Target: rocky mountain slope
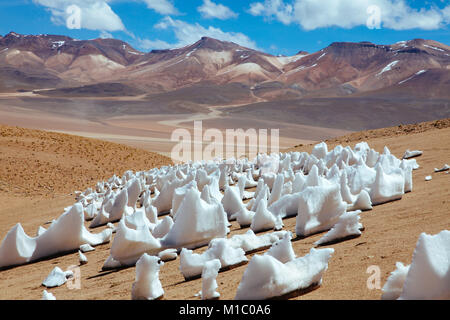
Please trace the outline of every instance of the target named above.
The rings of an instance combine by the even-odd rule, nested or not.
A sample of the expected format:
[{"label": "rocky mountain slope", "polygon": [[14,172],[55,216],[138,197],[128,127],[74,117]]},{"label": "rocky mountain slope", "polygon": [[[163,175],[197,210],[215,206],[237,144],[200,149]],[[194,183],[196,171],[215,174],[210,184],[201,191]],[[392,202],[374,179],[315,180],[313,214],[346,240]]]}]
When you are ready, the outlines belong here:
[{"label": "rocky mountain slope", "polygon": [[336,42],[315,53],[300,52],[293,56],[275,56],[227,42],[205,37],[191,45],[173,50],[154,50],[148,53],[140,52],[123,41],[112,39],[79,40],[57,35],[22,35],[11,32],[0,39],[0,90],[5,91],[27,90],[42,88],[50,88],[94,86],[106,83],[118,83],[135,88],[138,93],[164,93],[188,87],[214,86],[235,83],[244,85],[253,102],[304,97],[333,97],[358,95],[381,90],[387,95],[397,92],[437,97],[448,95],[450,66],[450,47],[437,41],[418,39],[403,41],[390,45],[379,45],[367,42],[354,43]]}]

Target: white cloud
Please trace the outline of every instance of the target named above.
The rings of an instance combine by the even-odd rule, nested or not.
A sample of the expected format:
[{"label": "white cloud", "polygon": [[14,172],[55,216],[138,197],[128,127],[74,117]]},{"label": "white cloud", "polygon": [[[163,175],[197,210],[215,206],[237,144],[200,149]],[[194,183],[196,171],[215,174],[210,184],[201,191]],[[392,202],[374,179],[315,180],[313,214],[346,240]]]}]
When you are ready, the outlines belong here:
[{"label": "white cloud", "polygon": [[140,49],[145,50],[160,49],[170,49],[174,47],[174,45],[173,45],[161,40],[139,39],[138,39],[138,43],[137,45]]},{"label": "white cloud", "polygon": [[263,3],[257,2],[250,4],[249,13],[255,16],[265,15],[269,15],[273,14],[267,11],[266,13],[267,8],[265,7]]},{"label": "white cloud", "polygon": [[198,7],[198,10],[201,14],[203,18],[211,19],[214,18],[225,20],[231,18],[235,18],[239,15],[238,14],[234,12],[229,8],[221,4],[217,4],[213,2],[210,0],[204,0],[202,6]]},{"label": "white cloud", "polygon": [[259,2],[249,4],[250,6],[249,13],[256,16],[264,16],[270,18],[274,17],[277,20],[285,24],[290,24],[293,19],[293,8],[291,4],[286,4],[281,0],[267,0],[263,3]]},{"label": "white cloud", "polygon": [[99,35],[99,38],[104,39],[110,39],[114,38],[112,34],[106,31],[102,30]]},{"label": "white cloud", "polygon": [[94,30],[111,31],[126,30],[119,16],[115,14],[108,4],[108,0],[32,0],[37,4],[44,6],[51,12],[51,21],[58,25],[66,25],[67,20],[71,17],[71,13],[65,10],[71,6],[77,6],[80,10],[80,27],[84,29]]},{"label": "white cloud", "polygon": [[174,6],[171,1],[167,0],[143,0],[147,5],[148,8],[154,10],[159,13],[163,15],[172,15],[177,14],[179,13],[177,9]]},{"label": "white cloud", "polygon": [[323,0],[319,1],[315,0],[293,0],[284,2],[283,0],[266,0],[263,2],[256,2],[251,4],[248,12],[253,15],[277,20],[285,24],[297,23],[306,30],[311,30],[319,28],[335,26],[346,28],[351,28],[356,26],[365,25],[370,15],[367,11],[367,7],[375,5],[380,9],[381,27],[396,30],[403,30],[417,28],[427,30],[439,29],[449,22],[449,6],[442,10],[436,7],[417,9],[411,7],[403,0]]},{"label": "white cloud", "polygon": [[223,41],[233,42],[248,48],[257,49],[256,43],[247,36],[245,34],[233,32],[226,32],[221,30],[221,29],[210,26],[206,28],[197,23],[191,24],[181,20],[177,20],[167,16],[154,26],[156,29],[169,30],[173,32],[177,41],[177,42],[171,44],[164,41],[143,39],[140,40],[141,48],[146,50],[153,49],[157,49],[178,48],[193,44],[203,37],[208,37]]},{"label": "white cloud", "polygon": [[450,23],[450,5],[449,5],[442,10],[444,17],[444,19],[447,24]]}]

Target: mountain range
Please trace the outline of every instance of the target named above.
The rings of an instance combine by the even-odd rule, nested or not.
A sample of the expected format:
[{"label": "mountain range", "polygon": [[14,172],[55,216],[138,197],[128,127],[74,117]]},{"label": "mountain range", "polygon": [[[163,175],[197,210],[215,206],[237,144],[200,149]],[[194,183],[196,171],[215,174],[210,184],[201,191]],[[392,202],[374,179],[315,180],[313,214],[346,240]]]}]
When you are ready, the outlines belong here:
[{"label": "mountain range", "polygon": [[58,96],[129,96],[142,95],[164,100],[169,92],[171,99],[186,98],[198,103],[220,105],[310,98],[368,96],[411,96],[439,98],[450,98],[450,46],[431,40],[416,39],[388,45],[375,44],[368,42],[335,42],[319,51],[311,53],[300,51],[295,56],[276,56],[241,46],[237,44],[204,37],[192,45],[170,50],[155,50],[146,53],[135,49],[127,43],[116,39],[79,40],[59,35],[25,35],[12,32],[0,37],[0,91],[7,92],[43,89],[40,94]]}]

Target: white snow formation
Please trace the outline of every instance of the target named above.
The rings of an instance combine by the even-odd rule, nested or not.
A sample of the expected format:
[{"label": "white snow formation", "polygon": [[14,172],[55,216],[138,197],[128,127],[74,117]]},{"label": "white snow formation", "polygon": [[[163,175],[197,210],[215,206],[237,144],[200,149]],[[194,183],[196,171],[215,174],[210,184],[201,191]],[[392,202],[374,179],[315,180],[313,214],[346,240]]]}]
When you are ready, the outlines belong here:
[{"label": "white snow formation", "polygon": [[322,245],[331,243],[343,239],[353,236],[357,236],[361,235],[362,224],[359,222],[360,218],[359,214],[362,212],[359,210],[357,211],[347,212],[341,215],[338,220],[336,224],[323,236],[319,240],[314,243],[317,245]]},{"label": "white snow formation", "polygon": [[41,300],[56,300],[56,298],[52,293],[47,291],[48,290],[43,290],[43,292]]},{"label": "white snow formation", "polygon": [[320,249],[311,248],[310,252],[303,257],[297,258],[288,262],[284,263],[270,255],[254,255],[244,272],[236,293],[235,299],[240,300],[261,300],[288,294],[298,290],[302,290],[322,283],[322,276],[328,267],[328,261],[334,251],[332,248]]},{"label": "white snow formation", "polygon": [[[46,257],[80,250],[80,255],[95,246],[113,240],[108,257],[103,264],[103,269],[136,266],[136,281],[133,286],[132,297],[139,299],[157,299],[164,293],[157,276],[162,262],[176,258],[180,252],[180,271],[186,279],[200,276],[204,270],[214,270],[220,262],[219,272],[248,262],[247,254],[270,248],[265,255],[253,255],[235,297],[252,299],[274,297],[320,284],[333,249],[312,249],[308,255],[296,259],[291,244],[292,234],[283,228],[283,218],[296,217],[295,237],[305,237],[318,232],[329,231],[319,242],[333,241],[360,234],[359,211],[371,210],[373,206],[402,198],[403,194],[413,190],[412,171],[418,168],[416,159],[397,159],[386,146],[382,152],[377,152],[363,141],[352,147],[337,146],[330,150],[325,142],[314,145],[312,153],[298,152],[259,154],[253,159],[219,159],[166,166],[137,172],[127,171],[121,176],[114,176],[83,191],[77,191],[75,203],[71,206],[46,229],[40,228],[35,237],[29,237],[18,223],[6,235],[0,245],[0,269],[36,261]],[[246,233],[227,236],[234,218],[240,226],[251,227]],[[216,296],[213,275],[203,293],[210,298]],[[101,233],[90,233],[84,223],[92,228],[107,225]],[[190,251],[203,246],[209,247],[200,254]],[[254,233],[270,231],[260,235]]]},{"label": "white snow formation", "polygon": [[380,72],[375,75],[378,76],[379,76],[385,72],[392,70],[392,68],[400,61],[396,60],[394,61],[393,61],[384,67]]},{"label": "white snow formation", "polygon": [[289,231],[283,238],[272,244],[270,248],[265,254],[273,257],[283,263],[286,263],[295,259],[296,258],[295,254],[293,250],[291,241],[292,235]]},{"label": "white snow formation", "polygon": [[82,204],[77,203],[54,221],[46,231],[35,237],[28,236],[23,229],[20,223],[16,224],[7,234],[0,246],[0,267],[19,265],[57,254],[71,251],[79,249],[80,245],[88,243],[93,246],[109,242],[112,234],[110,229],[106,229],[100,233],[94,234],[90,233],[84,226],[84,216]]},{"label": "white snow formation", "polygon": [[[141,256],[145,253],[156,255],[162,250],[160,240],[155,238],[151,233],[148,227],[144,226],[141,226],[136,229],[134,229],[127,227],[124,218],[118,223],[116,234],[112,243],[110,252],[110,256],[114,261],[118,262],[120,266],[129,266],[134,265]],[[105,261],[104,270],[108,266]]]},{"label": "white snow formation", "polygon": [[177,250],[175,249],[167,249],[158,253],[158,257],[163,261],[167,261],[174,260],[177,258]]},{"label": "white snow formation", "polygon": [[135,281],[132,286],[132,290],[131,294],[132,300],[153,300],[158,299],[162,297],[164,293],[161,283],[159,279],[159,272],[161,267],[164,263],[157,257],[148,255],[144,253],[139,259],[136,264],[136,274]]},{"label": "white snow formation", "polygon": [[340,216],[346,212],[347,205],[342,199],[339,190],[339,185],[335,184],[335,185],[307,187],[301,194],[298,205],[298,214],[296,220],[296,225],[295,230],[296,234],[303,237],[311,234],[330,229],[335,224],[338,222]]},{"label": "white snow formation", "polygon": [[82,253],[91,252],[89,251],[94,251],[95,249],[95,248],[88,244],[84,244],[79,247],[79,248]]},{"label": "white snow formation", "polygon": [[447,164],[445,164],[442,168],[438,169],[439,168],[434,168],[434,172],[439,172],[448,171],[450,168],[450,166]]},{"label": "white snow formation", "polygon": [[221,267],[221,262],[217,258],[212,260],[208,261],[204,264],[202,272],[202,283],[201,300],[207,300],[216,299],[220,297],[220,293],[216,291],[218,287],[217,283],[216,278]]},{"label": "white snow formation", "polygon": [[252,230],[248,230],[245,234],[238,234],[226,239],[222,238],[212,239],[208,245],[208,249],[201,254],[194,253],[193,251],[183,248],[180,254],[180,271],[186,279],[191,279],[200,276],[204,263],[217,258],[221,263],[221,268],[228,268],[239,265],[248,261],[245,255],[246,254],[265,249],[282,239],[291,232],[283,231],[278,231],[257,236]]},{"label": "white snow formation", "polygon": [[267,200],[264,198],[259,201],[259,202],[255,213],[251,220],[250,227],[254,232],[258,232],[276,228],[277,229],[281,229],[281,224],[282,224],[281,220],[278,216],[274,216],[267,208]]},{"label": "white snow formation", "polygon": [[396,269],[393,271],[391,273],[382,289],[383,293],[381,299],[386,300],[394,300],[399,298],[402,293],[405,280],[409,270],[409,265],[405,266],[402,262],[396,262]]},{"label": "white snow formation", "polygon": [[57,287],[62,285],[66,283],[68,277],[74,276],[72,271],[65,271],[67,272],[62,271],[59,267],[55,267],[46,278],[42,283],[42,285],[46,286],[48,288]]},{"label": "white snow formation", "polygon": [[408,149],[407,149],[404,154],[402,158],[403,159],[408,159],[419,156],[423,154],[423,152],[419,150],[412,150],[412,151]]},{"label": "white snow formation", "polygon": [[227,233],[227,220],[225,211],[220,203],[214,203],[210,204],[200,198],[201,193],[197,190],[193,189],[189,189],[186,194],[176,214],[176,218],[173,225],[167,234],[160,240],[163,247],[178,248],[184,247],[189,248],[195,248],[209,243],[210,240],[217,237],[225,237]]},{"label": "white snow formation", "polygon": [[78,252],[79,260],[80,265],[86,264],[88,261],[87,257],[79,250]]},{"label": "white snow formation", "polygon": [[396,264],[397,269],[392,272],[383,288],[383,292],[382,299],[433,300],[443,299],[446,300],[450,299],[450,230],[444,230],[435,235],[429,235],[423,232],[419,237],[413,255],[411,264],[405,267],[401,262]]},{"label": "white snow formation", "polygon": [[265,249],[269,247],[274,243],[284,237],[288,231],[277,231],[260,235],[258,237],[250,228],[246,233],[242,234],[237,234],[227,239],[227,241],[231,247],[240,248],[245,251],[246,254]]},{"label": "white snow formation", "polygon": [[245,255],[245,251],[239,247],[232,247],[229,240],[220,238],[215,238],[209,244],[208,249],[201,254],[195,253],[191,250],[183,248],[180,254],[180,271],[186,279],[191,279],[200,276],[204,266],[208,261],[219,260],[222,268],[234,266],[248,261]]}]

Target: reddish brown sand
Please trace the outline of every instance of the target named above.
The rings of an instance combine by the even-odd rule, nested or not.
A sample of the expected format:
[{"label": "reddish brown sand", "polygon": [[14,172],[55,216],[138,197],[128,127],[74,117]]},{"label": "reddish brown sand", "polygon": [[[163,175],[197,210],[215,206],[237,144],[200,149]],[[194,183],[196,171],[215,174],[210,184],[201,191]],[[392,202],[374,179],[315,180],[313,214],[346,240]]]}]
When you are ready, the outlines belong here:
[{"label": "reddish brown sand", "polygon": [[[434,168],[439,168],[450,161],[450,118],[441,121],[409,126],[384,129],[352,134],[329,142],[329,148],[339,143],[352,146],[359,141],[367,141],[370,146],[381,152],[386,144],[394,155],[401,157],[406,149],[423,150],[423,155],[417,158],[420,168],[413,172],[413,191],[404,195],[401,200],[376,206],[373,210],[361,213],[361,220],[365,229],[360,237],[331,245],[335,250],[323,279],[322,287],[295,299],[380,299],[382,290],[367,288],[368,277],[367,268],[374,265],[380,268],[380,283],[382,287],[398,260],[409,265],[419,235],[423,232],[434,234],[450,228],[449,205],[450,173],[434,173]],[[0,238],[16,223],[21,221],[27,234],[34,235],[39,225],[59,216],[65,207],[75,202],[69,192],[95,185],[96,181],[125,169],[124,159],[115,161],[112,151],[101,166],[104,171],[88,170],[92,166],[97,168],[99,164],[94,165],[86,159],[101,161],[104,156],[96,155],[92,158],[91,152],[81,152],[67,153],[66,140],[62,139],[46,153],[40,148],[33,151],[31,133],[22,135],[0,136],[0,179],[21,186],[20,188],[2,187],[0,194]],[[81,267],[81,289],[69,289],[66,285],[48,290],[59,299],[130,299],[135,273],[135,267],[102,273],[101,268],[109,253],[111,244],[105,244],[86,254],[89,262]],[[40,284],[55,266],[65,269],[71,265],[78,265],[77,252],[62,256],[6,270],[0,271],[0,299],[40,299],[44,288]],[[165,292],[164,299],[200,299],[196,294],[201,288],[201,279],[185,282],[179,270],[179,259],[164,263],[159,276]],[[233,299],[246,265],[219,274],[217,280],[221,299]],[[69,175],[60,173],[57,178],[52,178],[54,169],[45,172],[38,166],[27,168],[26,164],[52,159],[53,168],[65,168],[70,173],[74,162],[82,166],[66,183],[58,180]],[[304,256],[323,233],[292,242],[296,256]],[[145,169],[163,163],[164,159],[150,161],[142,156],[141,162],[126,162],[127,169]],[[54,181],[53,187],[54,191],[43,195],[36,178],[46,181]],[[35,177],[28,182],[32,187],[27,187],[27,183],[15,176],[23,171]],[[295,218],[284,219],[285,230],[295,231]],[[233,222],[230,236],[247,231],[240,228]],[[80,145],[84,138],[60,136],[73,141],[75,146]],[[312,145],[294,148],[303,151],[311,151]],[[434,177],[430,182],[423,179],[428,175]],[[111,149],[120,148],[113,144],[107,144]],[[81,181],[79,176],[83,173],[85,177]],[[199,248],[198,253],[206,248]],[[6,164],[10,169],[5,171]],[[108,170],[103,168],[109,164]]]},{"label": "reddish brown sand", "polygon": [[9,193],[34,196],[39,195],[49,195],[53,196],[70,193],[78,189],[84,189],[95,186],[96,182],[104,179],[108,179],[115,174],[120,176],[127,170],[142,170],[170,163],[170,159],[155,153],[115,143],[71,135],[0,125],[0,190]]}]

